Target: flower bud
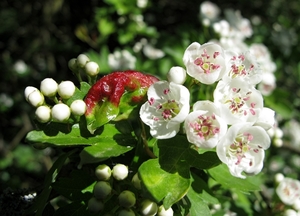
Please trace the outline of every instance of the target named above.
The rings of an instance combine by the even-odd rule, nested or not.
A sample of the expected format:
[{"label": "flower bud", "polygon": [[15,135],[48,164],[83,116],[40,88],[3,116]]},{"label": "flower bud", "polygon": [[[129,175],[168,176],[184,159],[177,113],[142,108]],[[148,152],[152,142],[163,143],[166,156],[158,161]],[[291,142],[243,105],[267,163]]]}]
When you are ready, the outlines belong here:
[{"label": "flower bud", "polygon": [[85,114],[86,110],[86,105],[84,101],[79,99],[80,100],[76,100],[71,103],[70,107],[72,114],[80,116],[84,114]]},{"label": "flower bud", "polygon": [[133,177],[132,179],[132,183],[135,188],[137,189],[141,189],[141,181],[138,176],[138,173],[136,173]]},{"label": "flower bud", "polygon": [[57,104],[52,107],[52,111],[51,112],[53,121],[59,122],[63,122],[68,120],[70,116],[71,112],[70,113],[70,108],[65,104]]},{"label": "flower bud", "polygon": [[91,62],[86,63],[85,68],[85,72],[90,76],[96,76],[99,72],[100,68],[99,70],[99,65],[95,62],[89,61]]},{"label": "flower bud", "polygon": [[128,175],[128,170],[127,166],[126,166],[122,164],[118,164],[114,166],[113,169],[113,177],[117,180],[124,180]]},{"label": "flower bud", "polygon": [[55,96],[57,92],[58,86],[57,82],[51,78],[47,78],[43,80],[40,85],[40,90],[43,94],[44,96],[51,97]]},{"label": "flower bud", "polygon": [[186,70],[184,68],[177,66],[173,67],[169,70],[169,71],[167,75],[167,78],[169,82],[173,82],[177,84],[183,84],[185,82],[186,78]]},{"label": "flower bud", "polygon": [[58,94],[62,97],[60,98],[66,99],[70,99],[68,98],[72,97],[75,92],[75,86],[73,82],[71,81],[65,81],[61,82],[58,86]]},{"label": "flower bud", "polygon": [[162,204],[158,209],[158,216],[173,216],[174,213],[172,208],[170,206],[170,208],[166,210]]},{"label": "flower bud", "polygon": [[90,61],[90,59],[84,54],[80,54],[77,58],[77,65],[81,68],[83,68],[86,64],[86,63]]},{"label": "flower bud", "polygon": [[38,90],[38,89],[32,86],[27,86],[24,91],[24,96],[26,100],[27,102],[28,100],[29,94],[36,90]]},{"label": "flower bud", "polygon": [[35,90],[28,95],[28,101],[32,106],[36,107],[40,106],[44,104],[44,97],[42,93],[38,90],[37,89]]},{"label": "flower bud", "polygon": [[73,72],[77,72],[78,69],[77,60],[76,58],[73,58],[69,60],[68,65],[69,69]]},{"label": "flower bud", "polygon": [[108,182],[104,181],[98,181],[94,186],[93,192],[96,199],[104,199],[110,194],[112,190],[111,186]]},{"label": "flower bud", "polygon": [[283,174],[281,173],[277,173],[275,176],[275,182],[278,183],[279,183],[285,178]]},{"label": "flower bud", "polygon": [[111,171],[110,167],[105,164],[104,164],[97,166],[97,168],[95,169],[95,173],[96,177],[100,180],[104,180],[104,181],[109,179],[111,175]]},{"label": "flower bud", "polygon": [[142,215],[147,216],[151,216],[156,214],[158,210],[158,207],[156,203],[151,201],[152,200],[146,199],[141,203],[141,208],[140,210]]},{"label": "flower bud", "polygon": [[118,197],[119,202],[120,206],[127,208],[129,208],[135,205],[136,201],[136,198],[134,193],[128,190],[125,190],[121,192]]},{"label": "flower bud", "polygon": [[51,119],[51,110],[48,106],[42,105],[43,106],[39,106],[36,110],[35,113],[36,117],[39,122],[44,123],[49,122]]},{"label": "flower bud", "polygon": [[93,213],[97,213],[101,211],[104,207],[104,205],[102,201],[100,200],[98,200],[94,197],[92,197],[88,202],[88,210]]},{"label": "flower bud", "polygon": [[117,216],[135,216],[135,213],[130,209],[123,209],[119,211]]}]

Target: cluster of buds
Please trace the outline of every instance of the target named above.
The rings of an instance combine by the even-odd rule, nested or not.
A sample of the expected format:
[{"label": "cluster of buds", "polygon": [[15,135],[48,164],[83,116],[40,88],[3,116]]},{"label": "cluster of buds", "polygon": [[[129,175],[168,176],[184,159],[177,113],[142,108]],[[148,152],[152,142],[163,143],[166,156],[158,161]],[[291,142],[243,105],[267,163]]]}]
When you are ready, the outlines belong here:
[{"label": "cluster of buds", "polygon": [[[41,83],[39,89],[35,87],[31,86],[26,87],[24,93],[25,98],[32,106],[36,107],[35,115],[37,120],[42,123],[46,123],[50,121],[59,122],[67,122],[72,113],[75,116],[80,116],[84,114],[86,110],[86,105],[84,101],[79,99],[72,102],[69,107],[67,104],[63,103],[74,95],[76,88],[72,81],[63,81],[59,84],[51,78],[45,78]],[[46,97],[55,104],[51,105],[46,102]]]},{"label": "cluster of buds", "polygon": [[133,190],[127,189],[123,190],[117,189],[113,189],[112,185],[118,185],[118,182],[122,181],[127,179],[129,173],[127,165],[121,164],[117,164],[111,168],[105,164],[101,164],[95,168],[95,175],[98,180],[94,186],[93,191],[93,197],[89,200],[88,204],[88,208],[91,212],[96,213],[101,212],[104,208],[104,203],[106,202],[116,194],[119,206],[117,207],[116,212],[118,216],[134,216],[138,214],[145,216],[152,216],[156,215],[161,216],[172,216],[173,212],[172,208],[166,209],[162,205],[160,206],[155,202],[154,202],[149,199],[141,198],[141,201],[136,199],[141,197],[136,195],[136,191],[141,190],[141,182],[139,178],[137,172],[132,178],[131,183],[135,189]]},{"label": "cluster of buds", "polygon": [[69,61],[68,65],[70,69],[75,75],[79,81],[82,81],[81,74],[82,73],[83,73],[88,76],[89,82],[93,83],[95,82],[100,70],[99,65],[95,62],[90,60],[88,56],[84,54],[80,54],[77,58],[73,58],[70,60]]}]

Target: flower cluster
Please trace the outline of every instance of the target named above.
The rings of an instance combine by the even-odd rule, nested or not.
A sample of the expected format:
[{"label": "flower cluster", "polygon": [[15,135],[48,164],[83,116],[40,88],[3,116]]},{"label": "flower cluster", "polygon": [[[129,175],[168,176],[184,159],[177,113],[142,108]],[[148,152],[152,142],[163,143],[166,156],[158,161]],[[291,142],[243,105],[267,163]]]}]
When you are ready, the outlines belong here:
[{"label": "flower cluster", "polygon": [[[26,99],[32,106],[36,107],[35,115],[37,120],[42,123],[46,123],[50,121],[61,122],[67,122],[71,115],[80,116],[84,114],[86,110],[86,103],[82,100],[74,100],[69,106],[63,102],[67,100],[72,97],[75,92],[75,84],[71,81],[63,81],[59,84],[51,78],[46,78],[41,82],[40,89],[30,86],[26,87],[24,94]],[[53,105],[47,103],[45,97],[51,100],[56,104]],[[56,96],[58,93],[59,97],[59,101]]]},{"label": "flower cluster", "polygon": [[[104,211],[105,205],[104,206],[105,201],[113,196],[117,195],[118,206],[114,210],[118,216],[135,216],[137,211],[142,215],[149,216],[147,215],[169,216],[173,216],[173,208],[165,209],[162,204],[161,206],[149,199],[138,196],[135,194],[135,190],[132,189],[120,190],[120,188],[113,188],[116,184],[118,182],[127,180],[129,172],[128,167],[123,164],[118,164],[114,165],[112,169],[105,164],[99,164],[95,170],[95,175],[98,181],[94,184],[93,191],[93,197],[90,198],[88,202],[88,208],[90,212],[97,213]],[[132,178],[130,185],[134,186],[134,189],[141,190],[141,182],[139,178],[137,172]],[[123,182],[124,185],[128,183]],[[131,188],[128,185],[127,188]]]},{"label": "flower cluster", "polygon": [[[251,53],[255,57],[257,65],[258,65],[261,71],[260,80],[253,79],[255,81],[259,81],[258,88],[263,95],[270,95],[276,86],[276,78],[274,74],[276,67],[275,63],[272,61],[270,53],[268,49],[264,44],[260,43],[255,43],[248,45],[244,42],[245,39],[251,37],[253,32],[250,22],[247,18],[242,17],[240,11],[235,11],[230,9],[224,10],[225,18],[219,17],[220,11],[219,7],[213,3],[208,1],[206,1],[201,4],[200,9],[200,16],[202,21],[204,25],[208,27],[212,26],[214,32],[219,36],[219,40],[212,40],[227,50],[234,53]],[[246,71],[247,71],[251,65],[247,65],[247,59],[245,63]],[[241,60],[237,58],[234,62]],[[236,73],[238,68],[232,72]],[[234,57],[239,55],[233,54]],[[255,74],[250,75],[255,77]]]},{"label": "flower cluster", "polygon": [[[238,53],[226,50],[216,43],[211,42],[201,45],[194,41],[186,50],[183,56],[183,62],[186,68],[172,68],[168,74],[168,81],[158,81],[148,88],[148,101],[142,105],[140,112],[140,116],[143,122],[149,126],[151,135],[155,138],[160,139],[166,139],[174,137],[179,132],[182,124],[185,133],[189,142],[199,148],[208,149],[216,148],[219,159],[228,166],[232,175],[237,177],[244,178],[243,172],[250,174],[256,174],[260,172],[263,166],[264,154],[264,150],[270,147],[270,138],[266,130],[270,129],[274,124],[274,111],[268,108],[264,107],[263,97],[260,91],[256,89],[256,85],[261,82],[262,72],[259,68],[255,58],[249,53]],[[205,88],[205,84],[209,85],[217,83],[213,94],[213,101],[207,100],[201,100],[194,103],[190,113],[190,89],[186,88],[183,84],[186,78],[186,73],[192,78],[193,82],[201,83],[201,88]]]},{"label": "flower cluster", "polygon": [[[82,99],[72,99],[72,98],[76,91],[76,87],[72,81],[63,81],[58,84],[54,79],[50,78],[45,78],[40,84],[40,89],[32,86],[26,86],[24,93],[25,98],[32,106],[36,107],[35,115],[37,120],[42,123],[46,123],[50,121],[59,122],[67,122],[72,115],[75,117],[84,115],[87,109],[86,104]],[[84,71],[87,76],[91,78],[95,79],[99,71],[99,67],[97,63],[92,61],[84,54],[80,54],[77,58],[74,58],[69,61],[69,68],[72,70],[79,80],[81,80],[81,71]]]},{"label": "flower cluster", "polygon": [[[300,211],[300,181],[295,179],[283,176],[283,174],[279,173],[275,176],[276,183],[277,181],[276,193],[281,201],[286,205],[291,207],[294,209],[287,209],[286,211],[286,215],[299,215]],[[289,214],[287,213],[290,212]]]}]

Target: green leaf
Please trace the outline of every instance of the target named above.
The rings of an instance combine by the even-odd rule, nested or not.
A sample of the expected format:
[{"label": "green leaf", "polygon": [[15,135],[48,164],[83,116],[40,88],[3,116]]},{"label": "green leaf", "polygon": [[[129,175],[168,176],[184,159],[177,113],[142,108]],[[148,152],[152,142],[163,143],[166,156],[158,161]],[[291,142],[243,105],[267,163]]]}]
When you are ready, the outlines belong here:
[{"label": "green leaf", "polygon": [[[93,186],[95,183],[95,179],[90,176],[90,174],[85,172],[81,170],[73,170],[71,173],[69,178],[60,178],[52,185],[54,190],[65,197],[73,201],[78,200],[86,200],[90,198],[91,196]],[[89,192],[91,194],[85,194]]]},{"label": "green leaf", "polygon": [[168,172],[161,168],[158,159],[150,159],[142,164],[138,171],[142,182],[146,190],[157,203],[164,199],[163,203],[164,203],[165,208],[168,208],[181,199],[187,192],[190,186],[190,182],[189,178],[184,177],[174,170],[173,169],[173,173]]},{"label": "green leaf", "polygon": [[177,170],[181,170],[180,166],[184,166],[184,169],[189,169],[190,167],[194,167],[198,169],[208,169],[212,167],[216,166],[221,163],[217,156],[215,152],[207,152],[200,154],[195,150],[191,148],[191,144],[187,140],[186,136],[179,136],[179,135],[173,138],[164,140],[158,140],[159,156],[159,161],[162,168],[172,173],[172,169],[176,167]]},{"label": "green leaf", "polygon": [[238,178],[231,175],[229,171],[227,166],[224,164],[222,164],[218,166],[208,170],[209,175],[213,178],[224,187],[230,189],[234,188],[243,192],[255,191],[259,191],[260,189],[260,185],[261,185],[257,176],[249,176],[245,179]]},{"label": "green leaf", "polygon": [[[26,137],[26,141],[31,144],[41,143],[47,146],[68,147],[74,146],[95,145],[101,144],[122,145],[131,146],[135,144],[134,140],[135,140],[131,134],[123,134],[118,131],[115,124],[107,124],[102,127],[93,135],[88,132],[84,123],[76,124],[70,126],[66,124],[55,123],[51,123],[46,125],[42,128],[44,130],[35,130],[28,133]],[[121,147],[124,148],[124,146]]]}]

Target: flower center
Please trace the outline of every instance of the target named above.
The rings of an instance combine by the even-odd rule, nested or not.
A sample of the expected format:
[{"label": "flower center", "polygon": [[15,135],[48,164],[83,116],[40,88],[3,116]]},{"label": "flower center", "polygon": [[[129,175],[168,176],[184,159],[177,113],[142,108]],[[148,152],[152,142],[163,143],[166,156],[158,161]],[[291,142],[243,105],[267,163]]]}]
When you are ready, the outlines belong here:
[{"label": "flower center", "polygon": [[[156,121],[166,121],[171,119],[175,117],[180,111],[180,107],[179,103],[175,100],[174,99],[170,100],[166,100],[162,103],[157,100],[153,99],[155,98],[150,98],[148,101],[148,103],[152,106],[154,106],[156,111],[154,115],[151,117]],[[170,89],[164,89],[163,92],[164,95],[168,95],[170,93]]]},{"label": "flower center", "polygon": [[216,126],[216,120],[214,115],[209,116],[201,115],[195,120],[196,121],[190,123],[190,127],[193,129],[194,133],[202,139],[208,140],[209,139],[219,132],[220,130],[218,126]]},{"label": "flower center", "polygon": [[250,74],[253,70],[254,69],[254,65],[252,63],[248,69],[247,69],[244,63],[245,63],[245,57],[244,55],[240,55],[238,56],[233,56],[231,59],[232,62],[231,69],[229,72],[229,77],[234,78],[235,78],[239,76],[246,76]]},{"label": "flower center", "polygon": [[[237,160],[235,164],[238,165],[240,164],[243,158],[246,158],[245,154],[249,151],[251,150],[255,153],[258,153],[261,147],[259,146],[256,148],[254,148],[250,146],[251,142],[253,139],[253,135],[245,132],[246,133],[240,134],[238,135],[233,142],[229,147],[229,151],[228,153],[231,158],[237,158]],[[253,165],[253,161],[251,159],[249,162],[249,166],[251,166]]]},{"label": "flower center", "polygon": [[[215,59],[221,54],[218,52],[214,52],[213,57],[212,59],[210,57],[210,55],[208,55],[206,49],[204,49],[204,50],[200,57],[199,57],[194,60],[194,64],[201,67],[205,74],[208,74],[215,71],[220,68],[220,65],[214,63]],[[212,60],[211,62],[210,59]]]},{"label": "flower center", "polygon": [[246,116],[248,114],[248,110],[252,115],[255,115],[256,114],[254,109],[256,105],[255,103],[250,103],[250,107],[248,107],[247,101],[250,99],[251,91],[246,93],[247,94],[243,96],[240,92],[241,89],[233,88],[232,89],[232,93],[233,93],[231,98],[225,101],[225,104],[228,104],[230,111],[234,114],[242,114]]}]

